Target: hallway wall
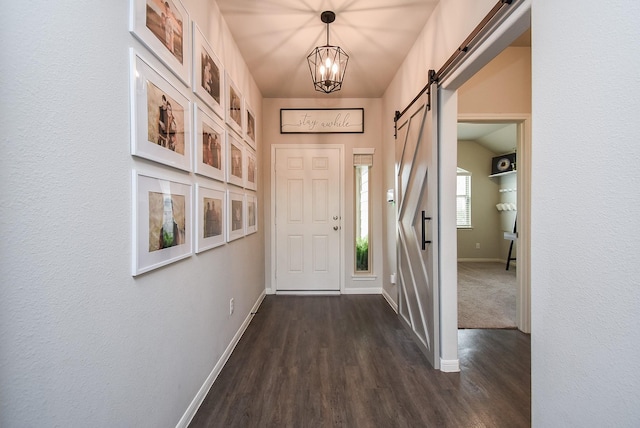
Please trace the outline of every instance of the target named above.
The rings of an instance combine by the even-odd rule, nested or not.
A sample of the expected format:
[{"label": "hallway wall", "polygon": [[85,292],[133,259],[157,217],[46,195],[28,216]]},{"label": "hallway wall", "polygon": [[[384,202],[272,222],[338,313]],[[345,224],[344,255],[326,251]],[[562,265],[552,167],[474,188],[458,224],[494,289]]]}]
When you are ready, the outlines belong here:
[{"label": "hallway wall", "polygon": [[640,296],[638,255],[640,251],[640,195],[637,182],[637,169],[640,153],[637,134],[638,112],[640,108],[640,57],[629,53],[629,46],[640,46],[640,2],[610,0],[604,4],[574,0],[560,2],[536,2],[532,8],[532,107],[533,121],[531,247],[532,269],[532,426],[640,427]]},{"label": "hallway wall", "polygon": [[[4,4],[0,20],[0,38],[5,42],[0,54],[0,105],[3,128],[2,134],[0,227],[2,236],[0,264],[0,427],[50,426],[135,427],[175,427],[264,290],[264,231],[133,278],[131,274],[131,169],[140,168],[184,180],[196,180],[194,176],[131,157],[129,131],[129,47],[133,46],[149,58],[153,56],[128,32],[129,1],[89,2],[82,0],[68,0],[53,2],[11,2]],[[229,73],[253,106],[260,125],[262,98],[220,15],[215,2],[182,1],[210,41]],[[235,313],[229,317],[229,298],[235,298]],[[192,101],[196,98],[186,86],[181,89]]]}]

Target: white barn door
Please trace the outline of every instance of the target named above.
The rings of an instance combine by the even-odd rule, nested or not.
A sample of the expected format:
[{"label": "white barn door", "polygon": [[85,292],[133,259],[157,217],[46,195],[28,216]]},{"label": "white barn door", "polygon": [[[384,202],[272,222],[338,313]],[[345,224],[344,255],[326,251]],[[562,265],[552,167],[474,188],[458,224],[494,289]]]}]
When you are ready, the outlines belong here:
[{"label": "white barn door", "polygon": [[341,253],[340,248],[342,225],[340,201],[341,197],[341,149],[312,147],[275,148],[275,189],[276,291],[315,292],[340,290]]},{"label": "white barn door", "polygon": [[[429,109],[430,91],[426,91],[397,122],[396,152],[397,194],[397,254],[399,315],[412,330],[419,345],[434,368],[438,369],[440,364],[439,351],[438,240],[438,172],[437,131],[433,111]],[[435,105],[435,95],[431,96],[431,105]]]}]

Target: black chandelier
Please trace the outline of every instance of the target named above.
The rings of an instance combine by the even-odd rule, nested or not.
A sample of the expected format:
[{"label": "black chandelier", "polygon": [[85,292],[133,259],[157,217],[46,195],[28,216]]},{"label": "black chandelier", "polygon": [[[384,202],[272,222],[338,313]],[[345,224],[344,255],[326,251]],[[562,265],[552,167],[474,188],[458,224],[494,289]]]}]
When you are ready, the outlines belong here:
[{"label": "black chandelier", "polygon": [[324,11],[321,15],[322,22],[327,24],[327,41],[326,45],[317,47],[309,54],[307,58],[315,90],[326,93],[330,93],[340,90],[342,85],[349,57],[339,46],[331,46],[329,43],[329,24],[335,21],[335,13],[332,11]]}]

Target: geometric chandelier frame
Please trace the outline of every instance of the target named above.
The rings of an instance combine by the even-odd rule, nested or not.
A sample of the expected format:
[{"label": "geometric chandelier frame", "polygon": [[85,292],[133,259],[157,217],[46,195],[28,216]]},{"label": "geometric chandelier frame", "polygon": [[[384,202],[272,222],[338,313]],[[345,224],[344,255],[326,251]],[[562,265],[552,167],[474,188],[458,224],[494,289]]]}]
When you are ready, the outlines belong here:
[{"label": "geometric chandelier frame", "polygon": [[326,45],[317,47],[308,55],[307,59],[315,90],[326,93],[332,93],[340,90],[342,86],[349,58],[345,51],[338,46],[333,46],[329,44],[329,24],[335,21],[335,13],[331,11],[324,11],[321,15],[321,21],[327,24],[327,41]]}]

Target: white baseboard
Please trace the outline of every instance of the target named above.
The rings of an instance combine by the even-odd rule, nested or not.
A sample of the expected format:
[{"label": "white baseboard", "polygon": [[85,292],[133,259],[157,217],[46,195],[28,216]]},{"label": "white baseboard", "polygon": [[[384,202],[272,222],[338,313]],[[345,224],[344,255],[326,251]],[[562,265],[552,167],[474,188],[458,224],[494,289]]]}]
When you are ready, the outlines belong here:
[{"label": "white baseboard", "polygon": [[348,295],[356,295],[360,294],[361,295],[382,294],[382,288],[380,287],[372,287],[370,288],[348,288],[343,290],[343,294]]},{"label": "white baseboard", "polygon": [[392,298],[384,288],[382,290],[382,294],[385,299],[387,302],[389,304],[396,314],[398,313],[398,305]]},{"label": "white baseboard", "polygon": [[282,290],[278,290],[274,293],[277,295],[287,295],[302,296],[306,295],[311,296],[325,296],[340,295],[340,291],[336,290]]},{"label": "white baseboard", "polygon": [[440,370],[443,372],[459,372],[460,370],[459,361],[458,359],[452,360],[448,360],[440,359]]},{"label": "white baseboard", "polygon": [[212,386],[218,376],[234,350],[250,323],[267,294],[263,291],[259,297],[232,340],[196,395],[183,415],[177,424],[175,428],[187,428]]}]

